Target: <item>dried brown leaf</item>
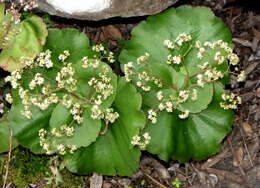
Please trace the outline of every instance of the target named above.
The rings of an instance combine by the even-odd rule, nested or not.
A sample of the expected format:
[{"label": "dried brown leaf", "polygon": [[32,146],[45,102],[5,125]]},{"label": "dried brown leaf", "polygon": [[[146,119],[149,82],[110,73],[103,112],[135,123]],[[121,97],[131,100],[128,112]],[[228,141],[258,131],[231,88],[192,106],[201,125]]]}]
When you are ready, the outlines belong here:
[{"label": "dried brown leaf", "polygon": [[102,30],[104,34],[106,39],[119,39],[123,38],[123,37],[119,29],[113,25],[110,25],[102,27]]},{"label": "dried brown leaf", "polygon": [[98,174],[94,173],[91,178],[90,181],[90,188],[102,188],[103,180],[103,176]]},{"label": "dried brown leaf", "polygon": [[251,126],[248,122],[244,122],[242,125],[243,129],[247,136],[252,136],[253,135],[253,131]]},{"label": "dried brown leaf", "polygon": [[240,166],[242,159],[243,161],[244,154],[243,147],[241,147],[237,148],[234,152],[233,163],[233,165],[237,167]]}]

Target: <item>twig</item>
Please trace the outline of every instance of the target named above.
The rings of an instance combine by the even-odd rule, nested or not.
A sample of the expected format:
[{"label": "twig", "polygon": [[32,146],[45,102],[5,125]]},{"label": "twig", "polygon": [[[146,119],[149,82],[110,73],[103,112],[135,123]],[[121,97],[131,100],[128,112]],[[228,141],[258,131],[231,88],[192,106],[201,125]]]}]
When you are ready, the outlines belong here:
[{"label": "twig", "polygon": [[252,168],[253,166],[253,164],[250,153],[248,149],[247,145],[245,141],[244,135],[242,130],[240,126],[240,131],[242,136],[243,144],[245,148],[246,152],[248,156],[249,161],[251,165]]},{"label": "twig", "polygon": [[[235,152],[233,147],[232,144],[230,137],[227,139],[227,140],[230,146],[231,150],[232,153],[234,158],[236,158]],[[238,164],[238,167],[242,175],[245,176],[246,175],[240,164]]]},{"label": "twig", "polygon": [[5,188],[6,186],[8,176],[9,172],[9,166],[11,159],[12,144],[12,131],[9,127],[9,134],[10,132],[9,139],[9,147],[8,156],[8,160],[6,166],[6,171],[5,173],[3,187],[1,188]]},{"label": "twig", "polygon": [[162,188],[168,188],[168,187],[164,185],[154,178],[148,174],[143,170],[142,170],[145,176],[146,176],[151,180]]}]

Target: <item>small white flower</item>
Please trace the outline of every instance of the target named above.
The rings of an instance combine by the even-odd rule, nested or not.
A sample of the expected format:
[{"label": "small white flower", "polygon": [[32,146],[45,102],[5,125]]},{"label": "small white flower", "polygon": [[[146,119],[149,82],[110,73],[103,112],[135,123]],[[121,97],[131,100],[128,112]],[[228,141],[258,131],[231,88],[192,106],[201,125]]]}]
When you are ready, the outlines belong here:
[{"label": "small white flower", "polygon": [[165,44],[163,45],[170,49],[174,49],[175,47],[172,41],[170,40],[165,40],[163,44]]},{"label": "small white flower", "polygon": [[238,83],[239,82],[241,82],[245,81],[246,77],[245,71],[241,71],[237,78]]},{"label": "small white flower", "polygon": [[165,108],[167,112],[173,112],[173,103],[171,101],[167,101],[165,104]]},{"label": "small white flower", "polygon": [[179,94],[178,98],[177,103],[184,103],[189,97],[189,91],[187,90],[181,90],[179,93]]},{"label": "small white flower", "polygon": [[158,106],[159,110],[162,111],[166,108],[165,107],[163,103],[160,103]]},{"label": "small white flower", "polygon": [[158,91],[160,92],[157,92],[157,98],[160,102],[163,98],[162,91]]},{"label": "small white flower", "polygon": [[148,60],[150,56],[150,54],[148,53],[144,53],[146,54],[137,58],[137,64],[140,64]]},{"label": "small white flower", "polygon": [[239,57],[235,54],[234,53],[230,53],[228,56],[228,58],[230,62],[230,64],[235,65],[237,65],[239,61]]},{"label": "small white flower", "polygon": [[13,103],[13,99],[10,93],[8,93],[5,95],[5,99],[8,103],[12,104]]},{"label": "small white flower", "polygon": [[155,110],[151,109],[148,111],[148,118],[154,125],[157,121],[157,112]]},{"label": "small white flower", "polygon": [[195,89],[193,89],[192,92],[191,100],[196,101],[198,98],[198,91]]},{"label": "small white flower", "polygon": [[185,119],[188,118],[189,114],[189,111],[187,110],[185,110],[185,112],[181,114],[179,114],[179,118],[181,119]]},{"label": "small white flower", "polygon": [[0,103],[0,114],[3,114],[4,112],[3,107],[4,109],[4,104],[2,103]]}]

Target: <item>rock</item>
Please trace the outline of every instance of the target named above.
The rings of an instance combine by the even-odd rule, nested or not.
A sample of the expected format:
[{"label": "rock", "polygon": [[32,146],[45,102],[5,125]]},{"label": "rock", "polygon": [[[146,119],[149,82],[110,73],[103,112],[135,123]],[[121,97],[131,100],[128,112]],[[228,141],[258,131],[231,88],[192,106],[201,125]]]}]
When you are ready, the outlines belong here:
[{"label": "rock", "polygon": [[39,9],[53,15],[84,20],[100,20],[109,18],[114,17],[130,17],[137,16],[150,15],[155,14],[163,10],[177,2],[179,0],[72,0],[74,1],[66,0],[68,1],[60,0],[38,0]]}]

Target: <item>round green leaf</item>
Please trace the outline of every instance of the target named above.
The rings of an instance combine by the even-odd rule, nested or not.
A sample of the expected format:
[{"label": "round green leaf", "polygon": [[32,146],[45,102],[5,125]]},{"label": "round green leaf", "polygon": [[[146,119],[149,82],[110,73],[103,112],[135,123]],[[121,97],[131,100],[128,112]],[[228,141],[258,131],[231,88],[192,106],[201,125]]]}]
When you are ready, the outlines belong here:
[{"label": "round green leaf", "polygon": [[3,49],[0,55],[0,66],[4,69],[8,71],[12,71],[23,68],[25,64],[21,64],[20,61],[21,57],[28,57],[33,58],[41,51],[43,46],[45,43],[47,35],[47,30],[46,26],[41,18],[37,16],[33,16],[24,20],[19,24],[16,24],[10,27],[13,32],[20,30],[15,36],[11,36],[7,35],[6,37],[12,38],[11,39],[8,44],[3,47],[2,44]]},{"label": "round green leaf", "polygon": [[191,159],[200,160],[205,158],[209,155],[211,155],[217,152],[221,146],[220,143],[229,131],[233,121],[233,112],[230,110],[226,110],[222,109],[219,105],[220,97],[223,92],[223,88],[219,84],[215,84],[214,87],[215,92],[213,100],[207,109],[204,110],[199,113],[191,114],[187,119],[183,120],[179,118],[177,113],[169,113],[163,112],[158,115],[158,119],[156,124],[148,124],[144,131],[149,133],[151,136],[151,141],[147,149],[150,152],[154,154],[158,154],[161,159],[167,161],[171,159],[175,159],[181,162],[185,162]]},{"label": "round green leaf", "polygon": [[[81,149],[77,151],[73,154],[65,157],[67,167],[70,171],[81,174],[88,174],[94,172],[109,175],[113,175],[117,174],[122,175],[131,175],[137,170],[139,165],[140,151],[132,146],[131,143],[132,137],[139,134],[139,130],[144,127],[145,123],[145,117],[142,111],[140,110],[141,106],[141,96],[137,93],[135,88],[131,85],[122,79],[120,79],[118,84],[118,88],[117,93],[113,106],[120,115],[119,119],[115,123],[110,125],[107,131],[104,135],[100,135],[97,139],[96,142],[87,147]],[[131,100],[127,100],[128,97],[131,96]]]},{"label": "round green leaf", "polygon": [[[226,26],[220,19],[216,17],[210,9],[203,7],[182,6],[175,9],[170,9],[160,14],[148,17],[147,21],[142,22],[133,30],[131,39],[126,43],[125,48],[120,55],[119,59],[122,64],[125,64],[129,62],[136,62],[139,57],[147,53],[149,54],[148,60],[134,67],[142,66],[142,68],[138,68],[137,74],[143,71],[162,80],[164,85],[163,90],[166,84],[166,89],[170,89],[175,88],[176,91],[171,91],[175,93],[181,90],[189,90],[191,93],[193,89],[196,89],[198,93],[198,99],[193,101],[191,97],[185,102],[179,105],[175,105],[177,109],[183,112],[187,110],[193,113],[198,113],[207,108],[212,99],[213,93],[213,89],[211,84],[202,88],[189,85],[192,80],[196,81],[195,78],[197,74],[201,74],[202,70],[197,65],[202,65],[206,62],[220,70],[227,70],[228,65],[226,61],[219,66],[214,59],[215,52],[224,50],[216,48],[211,50],[200,59],[197,57],[198,49],[194,47],[196,42],[199,41],[203,44],[205,42],[211,42],[221,40],[231,46],[231,34],[229,30]],[[192,37],[192,41],[184,42],[182,46],[178,46],[178,48],[176,43],[174,49],[170,50],[164,46],[164,41],[169,40],[174,41],[181,33],[186,33]],[[144,103],[152,108],[156,107],[158,105],[155,96],[157,89],[152,87],[151,91],[147,92],[141,92],[144,99]],[[181,63],[179,64],[170,65],[166,63],[168,55],[181,55]],[[137,78],[132,81],[136,82]]]},{"label": "round green leaf", "polygon": [[[62,125],[62,123],[67,123],[71,118],[70,114],[60,105],[53,105],[46,110],[43,111],[36,107],[31,108],[33,115],[33,119],[28,119],[21,115],[21,111],[23,110],[23,106],[19,97],[18,96],[18,91],[15,89],[13,93],[14,103],[9,114],[10,121],[15,137],[20,141],[21,145],[31,149],[34,153],[41,153],[43,151],[39,143],[39,130],[44,129],[49,131],[52,128],[56,128]],[[66,29],[62,30],[54,29],[50,29],[46,44],[45,49],[50,49],[52,52],[52,59],[54,67],[47,69],[37,68],[28,71],[24,70],[23,85],[24,88],[28,89],[29,83],[33,77],[32,73],[39,72],[47,79],[45,84],[56,85],[55,78],[57,73],[60,69],[61,62],[57,59],[59,54],[66,50],[70,51],[70,57],[65,61],[71,62],[75,64],[80,61],[82,57],[86,56],[92,53],[89,45],[89,41],[85,34],[83,34],[74,29]],[[90,116],[90,109],[85,109],[83,114],[84,120],[82,124],[75,127],[75,136],[64,140],[65,143],[72,144],[79,146],[86,146],[95,140],[98,135],[101,128],[101,122],[98,120],[93,120]],[[88,80],[83,77],[78,86],[79,90],[75,93],[80,95],[80,88],[87,84]],[[110,74],[113,78],[113,85],[116,89],[117,80],[116,76],[113,74],[111,69],[109,68]],[[79,70],[79,77],[82,73],[81,69],[76,69],[76,77]],[[98,75],[99,71],[93,71],[92,75]],[[63,95],[62,92],[57,95]],[[88,96],[82,95],[83,98]],[[103,62],[102,64],[107,67]],[[111,100],[113,100],[114,95]]]}]

